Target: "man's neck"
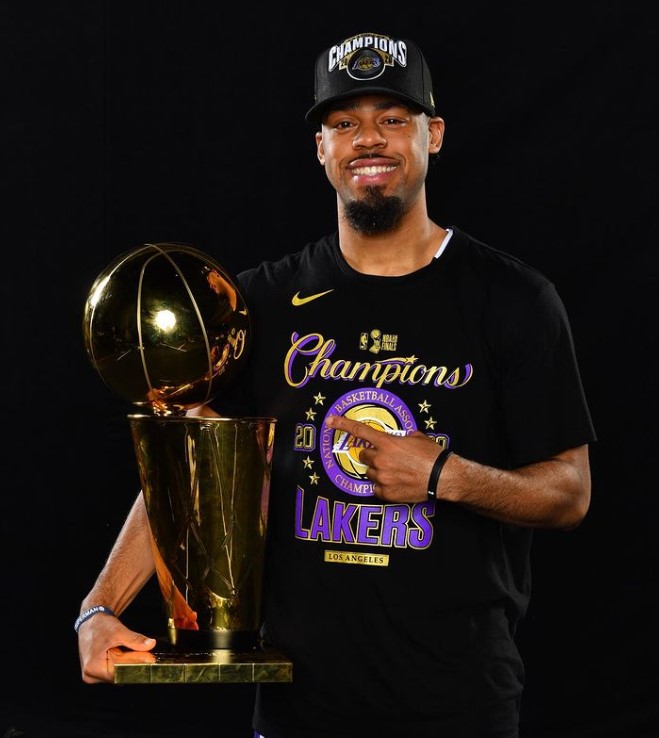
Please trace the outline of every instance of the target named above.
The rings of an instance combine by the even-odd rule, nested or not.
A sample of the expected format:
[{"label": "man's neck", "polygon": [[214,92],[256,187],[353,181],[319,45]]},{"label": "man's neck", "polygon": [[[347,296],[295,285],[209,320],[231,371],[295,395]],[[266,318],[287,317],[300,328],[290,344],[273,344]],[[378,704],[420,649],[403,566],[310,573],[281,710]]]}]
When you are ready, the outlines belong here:
[{"label": "man's neck", "polygon": [[339,213],[339,243],[342,254],[350,266],[360,273],[384,276],[399,276],[411,273],[427,265],[436,253],[447,232],[431,220],[425,213],[416,215],[409,213],[394,230],[372,235],[358,232]]}]

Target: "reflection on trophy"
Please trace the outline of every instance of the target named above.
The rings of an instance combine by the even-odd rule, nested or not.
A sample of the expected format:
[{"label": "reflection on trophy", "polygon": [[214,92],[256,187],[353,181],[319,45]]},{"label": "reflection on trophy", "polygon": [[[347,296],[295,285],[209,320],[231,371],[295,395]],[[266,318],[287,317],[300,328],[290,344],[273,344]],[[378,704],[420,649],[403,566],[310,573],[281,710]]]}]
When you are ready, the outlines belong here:
[{"label": "reflection on trophy", "polygon": [[151,530],[157,577],[165,604],[172,645],[186,649],[247,649],[257,644],[260,624],[261,589],[275,418],[186,417],[186,410],[208,403],[244,369],[251,339],[249,311],[237,287],[222,266],[201,251],[181,243],[144,244],[114,260],[94,281],[84,308],[83,334],[88,356],[105,383],[115,392],[147,412],[128,416]]}]

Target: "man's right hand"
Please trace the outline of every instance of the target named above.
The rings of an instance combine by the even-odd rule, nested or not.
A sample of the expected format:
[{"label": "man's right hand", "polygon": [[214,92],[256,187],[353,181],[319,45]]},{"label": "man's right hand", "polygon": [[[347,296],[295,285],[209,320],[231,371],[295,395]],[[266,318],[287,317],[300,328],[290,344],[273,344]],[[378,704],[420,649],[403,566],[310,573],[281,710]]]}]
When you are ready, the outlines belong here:
[{"label": "man's right hand", "polygon": [[129,629],[115,616],[99,613],[82,624],[78,632],[78,646],[83,681],[87,683],[114,682],[114,665],[116,661],[136,663],[153,663],[157,659],[151,651],[155,646],[157,641]]}]

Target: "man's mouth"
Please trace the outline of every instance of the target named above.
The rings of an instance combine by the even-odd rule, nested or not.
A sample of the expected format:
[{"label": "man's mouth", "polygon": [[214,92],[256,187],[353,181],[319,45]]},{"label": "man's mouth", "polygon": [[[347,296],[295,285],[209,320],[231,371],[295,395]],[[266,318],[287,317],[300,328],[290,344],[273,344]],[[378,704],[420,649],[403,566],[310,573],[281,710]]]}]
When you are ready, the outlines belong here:
[{"label": "man's mouth", "polygon": [[359,166],[352,169],[351,173],[356,176],[372,176],[387,173],[393,171],[396,167],[392,165],[369,165],[365,166]]}]

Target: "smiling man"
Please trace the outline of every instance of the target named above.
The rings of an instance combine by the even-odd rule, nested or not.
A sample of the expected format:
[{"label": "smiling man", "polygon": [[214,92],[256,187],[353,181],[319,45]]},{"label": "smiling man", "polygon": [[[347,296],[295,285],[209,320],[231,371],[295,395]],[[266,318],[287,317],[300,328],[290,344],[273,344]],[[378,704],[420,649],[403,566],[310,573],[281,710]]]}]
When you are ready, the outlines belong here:
[{"label": "smiling man", "polygon": [[[556,289],[544,276],[505,251],[489,247],[456,226],[445,227],[429,219],[425,181],[430,159],[441,149],[445,123],[436,110],[430,72],[415,42],[380,33],[361,33],[337,42],[317,57],[314,102],[306,117],[316,128],[317,157],[337,196],[337,230],[297,252],[239,274],[238,279],[255,324],[249,370],[216,408],[202,407],[190,412],[276,416],[278,421],[272,472],[264,594],[263,640],[293,659],[292,684],[259,684],[253,727],[267,738],[344,738],[422,736],[457,738],[517,738],[524,669],[514,638],[530,598],[530,549],[533,528],[572,529],[585,517],[590,499],[588,445],[596,439],[579,376],[568,319]],[[106,652],[117,645],[147,653],[156,642],[125,627],[118,617],[153,572],[147,515],[139,495],[104,568],[83,603],[83,622],[78,627],[82,675],[87,683],[112,679]]]}]

